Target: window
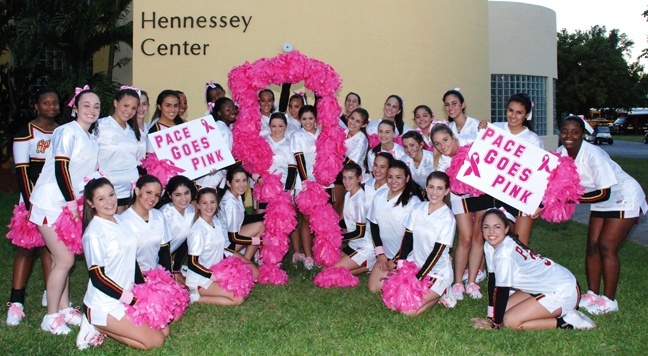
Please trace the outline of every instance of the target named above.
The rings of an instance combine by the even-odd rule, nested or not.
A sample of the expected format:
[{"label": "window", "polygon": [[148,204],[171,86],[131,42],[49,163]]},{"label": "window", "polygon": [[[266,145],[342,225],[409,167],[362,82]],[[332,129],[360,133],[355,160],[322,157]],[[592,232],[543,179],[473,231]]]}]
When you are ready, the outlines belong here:
[{"label": "window", "polygon": [[528,95],[534,103],[533,116],[533,127],[535,132],[541,136],[547,135],[547,102],[546,77],[522,75],[496,74],[491,74],[491,120],[494,122],[506,122],[507,98],[516,93],[524,93]]}]

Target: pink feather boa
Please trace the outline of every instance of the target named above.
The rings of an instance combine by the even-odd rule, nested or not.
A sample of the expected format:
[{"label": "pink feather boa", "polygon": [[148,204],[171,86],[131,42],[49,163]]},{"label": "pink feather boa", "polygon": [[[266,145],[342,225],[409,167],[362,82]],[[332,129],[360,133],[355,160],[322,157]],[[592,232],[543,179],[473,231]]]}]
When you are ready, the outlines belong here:
[{"label": "pink feather boa", "polygon": [[472,145],[472,144],[458,147],[456,154],[452,158],[450,166],[446,169],[446,173],[447,173],[450,179],[450,183],[451,191],[456,194],[459,195],[469,194],[474,197],[480,196],[484,194],[481,190],[475,188],[460,181],[456,178],[459,171],[461,167],[468,158],[468,153]]},{"label": "pink feather boa", "polygon": [[45,242],[36,225],[29,221],[30,212],[26,210],[25,203],[22,201],[19,205],[15,205],[11,219],[8,228],[11,230],[5,235],[13,244],[24,249],[30,249],[45,246]]},{"label": "pink feather boa", "polygon": [[141,160],[141,167],[145,169],[149,175],[152,175],[158,178],[164,187],[168,184],[169,179],[183,172],[184,170],[178,167],[176,167],[171,163],[174,163],[167,160],[159,160],[155,153],[148,153],[146,157]]},{"label": "pink feather boa", "polygon": [[210,267],[212,274],[212,279],[216,281],[225,291],[232,292],[235,297],[247,297],[253,288],[254,286],[254,279],[252,270],[245,262],[233,255],[222,260],[216,264]]},{"label": "pink feather boa", "polygon": [[66,245],[69,250],[75,254],[83,254],[82,233],[83,201],[83,197],[80,197],[77,201],[78,218],[75,219],[72,213],[67,206],[62,207],[62,212],[57,219],[52,225],[59,241],[61,241]]},{"label": "pink feather boa", "polygon": [[189,304],[189,295],[186,289],[182,286],[174,281],[172,275],[162,267],[144,272],[145,282],[134,286],[132,291],[137,301],[134,306],[128,306],[126,312],[135,325],[140,325],[145,324],[152,328],[159,329],[163,329],[172,321],[182,315]]},{"label": "pink feather boa", "polygon": [[542,201],[544,208],[541,213],[541,217],[546,220],[551,222],[558,223],[569,220],[575,211],[575,207],[579,200],[582,196],[584,191],[580,184],[580,180],[574,160],[567,156],[560,156],[558,165],[550,174],[548,178],[548,185]]},{"label": "pink feather boa", "polygon": [[[257,101],[257,93],[272,84],[295,83],[303,80],[306,88],[316,93],[321,98],[317,103],[318,123],[322,126],[322,130],[316,142],[318,152],[314,168],[314,174],[319,184],[327,186],[332,183],[342,167],[343,158],[346,150],[344,145],[345,137],[343,130],[337,125],[341,110],[335,96],[341,84],[340,76],[328,64],[305,56],[297,51],[270,58],[262,58],[252,63],[247,62],[231,70],[228,76],[228,84],[232,93],[232,98],[239,106],[239,112],[233,132],[234,144],[233,155],[241,160],[245,169],[251,173],[260,175],[262,183],[254,189],[259,201],[268,202],[265,219],[266,231],[263,236],[264,245],[261,249],[262,270],[260,270],[260,283],[284,284],[287,279],[287,275],[280,273],[278,266],[288,250],[288,235],[297,225],[296,216],[288,194],[283,192],[283,188],[268,170],[272,164],[272,150],[264,138],[260,137],[261,115]],[[319,199],[307,204],[318,206],[317,210],[309,210],[315,219],[331,227],[321,228],[314,232],[317,240],[321,238],[330,240],[335,243],[340,232],[337,222],[337,217],[333,220],[328,212],[320,213],[327,204],[328,197],[322,189],[315,194]],[[329,264],[332,259],[328,255],[325,259]],[[339,259],[339,251],[335,262]]]},{"label": "pink feather boa", "polygon": [[323,288],[340,287],[345,288],[358,286],[359,282],[359,278],[351,274],[348,268],[341,267],[334,267],[325,269],[318,274],[313,281],[316,286]]},{"label": "pink feather boa", "polygon": [[426,276],[421,282],[415,277],[419,270],[414,262],[408,261],[404,261],[403,266],[397,270],[390,273],[382,288],[382,299],[384,303],[389,309],[404,312],[416,310],[420,307],[425,296],[429,292],[430,284],[430,277]]}]

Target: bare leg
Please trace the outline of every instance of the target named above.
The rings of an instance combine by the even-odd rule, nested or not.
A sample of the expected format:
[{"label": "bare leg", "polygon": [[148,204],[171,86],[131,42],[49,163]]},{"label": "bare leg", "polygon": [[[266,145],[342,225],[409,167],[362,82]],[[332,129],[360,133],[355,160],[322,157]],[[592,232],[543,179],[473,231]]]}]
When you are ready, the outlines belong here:
[{"label": "bare leg", "polygon": [[372,270],[369,279],[368,283],[369,291],[372,293],[376,293],[381,292],[383,286],[385,281],[383,278],[392,270],[396,268],[396,266],[393,262],[389,261],[387,263],[388,267],[388,271],[384,271],[376,265]]},{"label": "bare leg", "polygon": [[409,316],[418,316],[422,314],[426,311],[434,306],[440,300],[441,296],[437,294],[437,293],[433,291],[429,291],[425,296],[421,306],[419,309],[407,312],[402,313]]},{"label": "bare leg", "polygon": [[515,233],[518,235],[521,242],[528,246],[530,238],[530,234],[535,220],[528,216],[524,215],[522,216],[516,217],[515,229]]},{"label": "bare leg", "polygon": [[627,237],[630,231],[639,218],[619,219],[606,218],[599,238],[598,249],[602,265],[602,271],[604,286],[604,295],[614,301],[618,283],[620,270],[620,262],[618,254],[618,250],[621,244]]},{"label": "bare leg", "polygon": [[352,274],[355,275],[368,272],[369,271],[367,267],[359,265],[350,257],[346,254],[342,253],[340,260],[332,267],[341,267],[349,269]]},{"label": "bare leg", "polygon": [[201,288],[197,289],[201,296],[197,303],[206,304],[211,304],[225,306],[237,306],[242,304],[246,300],[242,297],[235,297],[232,292],[228,292],[222,289],[218,283],[214,281],[209,286],[207,289]]},{"label": "bare leg", "polygon": [[38,227],[52,256],[53,260],[52,267],[47,283],[48,314],[54,314],[63,309],[69,308],[68,289],[68,278],[69,272],[74,263],[74,254],[70,252],[64,243],[58,240],[53,228],[45,225]]},{"label": "bare leg", "polygon": [[52,256],[50,252],[47,247],[42,247],[41,249],[40,247],[41,260],[41,264],[43,269],[44,287],[48,286],[47,285],[47,280],[50,274],[53,265],[53,261]]},{"label": "bare leg", "polygon": [[462,276],[468,263],[468,258],[472,243],[473,221],[473,213],[467,213],[465,214],[460,214],[455,216],[459,233],[458,242],[454,255],[454,261],[455,269],[454,273],[455,279],[455,283],[462,283]]},{"label": "bare leg", "polygon": [[313,254],[312,249],[313,238],[310,229],[310,216],[306,215],[302,215],[302,222],[300,227],[301,243],[302,241],[303,251],[306,257],[313,258]]},{"label": "bare leg", "polygon": [[472,235],[471,244],[468,261],[469,269],[468,283],[474,283],[480,267],[484,258],[484,242],[481,225],[482,218],[486,211],[484,210],[475,213],[474,223],[472,225]]},{"label": "bare leg", "polygon": [[168,327],[162,330],[153,329],[145,324],[137,326],[132,323],[129,318],[125,317],[119,320],[108,314],[107,326],[95,326],[97,330],[118,341],[129,346],[137,349],[146,350],[157,348],[162,346],[166,337],[169,333]]},{"label": "bare leg", "polygon": [[[243,225],[240,229],[239,233],[244,236],[255,237],[259,236],[265,231],[265,227],[262,222],[257,222],[251,223]],[[251,246],[246,246],[246,250],[244,255],[247,259],[251,261],[259,246],[253,246],[249,245]]]},{"label": "bare leg", "polygon": [[301,253],[301,239],[300,235],[301,227],[301,221],[303,220],[301,212],[297,211],[297,226],[296,226],[294,231],[290,234],[290,238],[292,247],[295,254],[297,253]]},{"label": "bare leg", "polygon": [[243,255],[237,252],[234,252],[232,256],[241,259],[244,263],[252,269],[253,275],[254,278],[257,279],[259,274],[259,271],[257,266]]},{"label": "bare leg", "polygon": [[342,185],[334,185],[333,192],[335,199],[335,203],[334,201],[333,206],[335,210],[338,214],[340,218],[344,218],[343,217],[344,197],[346,192],[344,186]]},{"label": "bare leg", "polygon": [[[527,294],[522,292],[516,292],[511,298],[517,303],[510,307],[507,304],[507,310],[504,316],[504,326],[511,329],[520,331],[527,330],[537,330],[552,329],[557,327],[557,319],[562,313],[562,309],[560,308],[551,313],[534,298]],[[526,294],[528,297],[523,296],[512,298],[517,294]]]},{"label": "bare leg", "polygon": [[12,285],[13,289],[19,290],[25,288],[29,277],[34,258],[34,253],[35,249],[27,249],[18,247],[15,254],[14,258],[13,269],[13,278]]},{"label": "bare leg", "polygon": [[602,229],[603,229],[604,219],[590,216],[588,230],[586,253],[586,261],[585,261],[588,289],[592,291],[596,294],[599,294],[602,274],[602,263],[599,248],[599,239]]}]

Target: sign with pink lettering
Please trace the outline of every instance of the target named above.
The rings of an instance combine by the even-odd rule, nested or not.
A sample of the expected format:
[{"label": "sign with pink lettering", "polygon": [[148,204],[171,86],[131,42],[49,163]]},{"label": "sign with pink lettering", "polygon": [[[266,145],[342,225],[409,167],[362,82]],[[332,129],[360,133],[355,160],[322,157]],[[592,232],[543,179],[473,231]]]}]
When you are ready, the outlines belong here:
[{"label": "sign with pink lettering", "polygon": [[235,161],[221,133],[212,116],[208,115],[204,117],[187,122],[183,124],[168,128],[148,135],[148,139],[159,159],[167,162],[177,167],[181,174],[193,179],[206,175],[213,170],[217,170],[232,165]]},{"label": "sign with pink lettering", "polygon": [[533,214],[539,206],[547,188],[550,172],[558,166],[559,162],[557,156],[544,150],[493,125],[488,125],[487,128],[479,131],[464,163],[458,173],[457,179],[490,195],[529,215]]}]

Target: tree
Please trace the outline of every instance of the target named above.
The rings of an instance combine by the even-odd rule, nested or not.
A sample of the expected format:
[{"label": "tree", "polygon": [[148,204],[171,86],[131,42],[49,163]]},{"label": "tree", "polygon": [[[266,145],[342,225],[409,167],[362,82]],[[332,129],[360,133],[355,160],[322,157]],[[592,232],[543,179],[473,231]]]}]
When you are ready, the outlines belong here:
[{"label": "tree", "polygon": [[559,113],[587,114],[591,108],[604,109],[617,109],[644,106],[647,92],[645,86],[641,84],[645,75],[643,68],[637,61],[629,65],[626,58],[630,59],[630,48],[635,44],[624,33],[620,33],[618,29],[614,29],[608,32],[605,27],[593,26],[589,31],[577,31],[571,35],[564,30],[558,33],[558,62],[557,109]]},{"label": "tree", "polygon": [[[641,58],[648,57],[648,48],[644,48],[646,49],[643,49],[642,54],[638,57]],[[642,13],[642,16],[647,19],[645,20],[648,21],[648,10],[647,10]]]}]

